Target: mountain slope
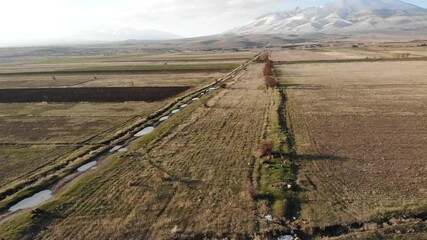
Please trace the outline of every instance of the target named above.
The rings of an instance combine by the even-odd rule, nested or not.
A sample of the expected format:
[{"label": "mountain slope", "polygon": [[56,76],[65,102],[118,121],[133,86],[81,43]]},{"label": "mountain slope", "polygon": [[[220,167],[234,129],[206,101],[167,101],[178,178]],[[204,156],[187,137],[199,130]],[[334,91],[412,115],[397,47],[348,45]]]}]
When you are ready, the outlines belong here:
[{"label": "mountain slope", "polygon": [[427,9],[423,8],[397,0],[338,0],[334,3],[326,4],[318,7],[314,7],[303,9],[297,8],[294,10],[278,13],[267,14],[256,19],[241,27],[233,29],[231,33],[244,35],[247,34],[283,34],[312,33],[316,32],[323,33],[339,33],[362,32],[393,32],[427,30]]}]

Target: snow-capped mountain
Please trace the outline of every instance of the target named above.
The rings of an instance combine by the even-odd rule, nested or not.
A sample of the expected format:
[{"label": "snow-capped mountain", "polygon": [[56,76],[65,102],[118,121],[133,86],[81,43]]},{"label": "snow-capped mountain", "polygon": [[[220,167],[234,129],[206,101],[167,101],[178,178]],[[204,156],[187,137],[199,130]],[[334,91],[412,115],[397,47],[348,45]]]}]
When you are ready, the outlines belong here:
[{"label": "snow-capped mountain", "polygon": [[427,9],[423,8],[397,0],[336,0],[336,2],[316,7],[312,7],[304,9],[299,8],[289,11],[264,15],[250,22],[245,25],[234,29],[229,32],[240,35],[251,34],[287,34],[310,33],[329,33],[333,34],[357,32],[364,33],[373,33],[371,32],[385,33],[389,32],[394,33],[404,31],[423,31],[427,36]]}]

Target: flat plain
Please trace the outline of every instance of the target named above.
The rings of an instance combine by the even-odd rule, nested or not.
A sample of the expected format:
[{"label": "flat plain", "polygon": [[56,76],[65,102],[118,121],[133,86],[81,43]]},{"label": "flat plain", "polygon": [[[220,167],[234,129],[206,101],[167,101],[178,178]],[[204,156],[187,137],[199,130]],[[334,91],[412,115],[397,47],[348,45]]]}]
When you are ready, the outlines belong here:
[{"label": "flat plain", "polygon": [[[269,212],[259,212],[257,205],[248,189],[248,183],[252,177],[253,171],[257,171],[253,166],[258,149],[258,145],[263,136],[272,105],[274,91],[266,91],[263,87],[262,64],[255,64],[248,67],[245,72],[238,76],[235,83],[231,82],[229,88],[209,97],[205,107],[201,102],[188,106],[179,114],[171,117],[164,127],[156,129],[148,140],[144,138],[131,144],[127,153],[111,156],[109,161],[98,167],[97,171],[89,174],[56,198],[39,208],[55,214],[41,219],[32,219],[30,214],[24,214],[12,222],[12,226],[22,221],[31,221],[38,230],[33,229],[26,233],[33,238],[50,239],[62,238],[67,239],[79,238],[83,239],[100,238],[154,239],[185,238],[215,238],[232,236],[242,238],[253,236],[263,229],[271,229],[275,226],[268,226],[263,216]],[[4,229],[10,234],[10,230],[7,224]]]},{"label": "flat plain", "polygon": [[[263,74],[269,64],[266,51],[261,51],[258,60],[250,61],[258,51],[154,53],[106,56],[58,58],[25,62],[20,65],[5,63],[0,66],[0,88],[58,88],[178,86],[191,87],[174,96],[153,102],[0,103],[0,121],[3,127],[0,131],[1,171],[0,184],[3,198],[0,207],[5,211],[14,198],[21,200],[33,185],[8,195],[6,189],[15,190],[20,183],[43,177],[46,172],[60,180],[50,188],[54,196],[48,201],[30,210],[18,211],[0,219],[0,238],[14,239],[273,239],[289,237],[295,234],[304,239],[424,239],[427,228],[427,169],[425,165],[427,153],[427,93],[425,49],[410,44],[406,47],[353,46],[346,43],[339,47],[292,50],[273,50],[270,55],[279,87],[267,88]],[[126,142],[126,151],[102,154],[100,158],[91,158],[92,153],[118,145],[114,140],[129,134],[135,126],[153,126],[153,132]],[[77,167],[93,159],[99,160],[95,168],[83,173],[74,173]],[[202,92],[193,91],[213,82],[217,88],[206,87]],[[171,104],[172,108],[158,114],[159,110]]]},{"label": "flat plain", "polygon": [[[5,209],[11,202],[15,195],[6,193],[11,191],[19,196],[25,194],[30,185],[22,189],[15,187],[32,179],[37,179],[61,165],[74,166],[81,160],[79,156],[105,146],[123,132],[142,122],[147,117],[178,98],[196,89],[214,82],[249,58],[254,54],[246,52],[236,53],[232,52],[226,53],[197,52],[197,54],[191,53],[104,56],[51,59],[13,63],[1,63],[0,70],[9,74],[0,76],[0,88],[70,88],[103,87],[157,87],[182,86],[190,88],[174,96],[151,102],[72,102],[68,103],[50,102],[0,103],[0,159],[1,167],[0,188],[1,193],[0,207]],[[62,71],[69,71],[58,75],[52,74],[33,74],[39,72]],[[135,69],[149,69],[150,73],[131,72]],[[124,71],[123,72],[108,73],[110,69]],[[84,70],[84,73],[75,73],[76,69]],[[71,164],[71,160],[77,163]]]}]

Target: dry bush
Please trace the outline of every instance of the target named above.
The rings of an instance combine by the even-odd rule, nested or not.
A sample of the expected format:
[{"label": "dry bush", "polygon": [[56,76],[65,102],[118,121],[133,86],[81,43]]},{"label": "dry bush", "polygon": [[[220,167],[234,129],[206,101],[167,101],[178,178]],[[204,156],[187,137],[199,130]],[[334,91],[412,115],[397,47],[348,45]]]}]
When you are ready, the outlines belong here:
[{"label": "dry bush", "polygon": [[278,83],[276,79],[272,76],[265,76],[265,85],[268,87],[273,88],[277,87]]},{"label": "dry bush", "polygon": [[222,89],[226,89],[227,88],[227,84],[223,82],[221,83],[220,83],[219,87]]},{"label": "dry bush", "polygon": [[271,76],[275,75],[273,73],[272,67],[273,69],[273,62],[271,60],[267,60],[269,61],[266,61],[263,72],[264,74],[264,76]]},{"label": "dry bush", "polygon": [[259,152],[260,150],[260,155],[261,157],[266,156],[270,156],[272,154],[274,146],[274,142],[271,140],[264,140],[260,143]]},{"label": "dry bush", "polygon": [[272,76],[273,74],[273,72],[271,68],[267,67],[267,64],[264,68],[264,72],[263,70],[264,76]]},{"label": "dry bush", "polygon": [[262,52],[258,58],[259,63],[260,62],[264,62],[268,60],[269,58],[269,53],[267,52],[263,52],[263,54]]},{"label": "dry bush", "polygon": [[158,170],[156,173],[156,176],[162,181],[166,181],[168,178],[166,173],[162,170]]},{"label": "dry bush", "polygon": [[264,72],[265,81],[265,85],[272,88],[276,87],[278,84],[275,78],[274,79],[274,74],[272,69],[273,67],[273,63],[271,60],[267,60],[264,67],[263,74]]}]

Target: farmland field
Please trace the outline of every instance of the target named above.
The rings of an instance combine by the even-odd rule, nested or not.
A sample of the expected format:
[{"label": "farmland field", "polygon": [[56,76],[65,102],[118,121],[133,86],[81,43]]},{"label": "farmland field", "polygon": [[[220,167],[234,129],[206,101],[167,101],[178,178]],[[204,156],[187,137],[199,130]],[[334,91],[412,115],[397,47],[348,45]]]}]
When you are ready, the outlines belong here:
[{"label": "farmland field", "polygon": [[[247,184],[254,170],[252,166],[258,147],[258,143],[262,139],[267,116],[272,105],[272,92],[262,89],[262,64],[256,64],[249,67],[245,73],[227,90],[223,90],[209,100],[206,107],[200,104],[190,106],[180,114],[169,119],[169,130],[163,133],[159,129],[153,135],[165,135],[153,143],[143,138],[130,146],[130,152],[117,156],[112,156],[110,161],[88,176],[42,208],[65,217],[49,217],[47,222],[35,219],[34,225],[45,230],[31,233],[42,239],[73,238],[130,238],[167,239],[174,236],[182,238],[199,237],[219,237],[223,236],[246,237],[252,236],[264,228],[275,228],[267,225],[261,216],[267,212],[258,212],[256,204],[248,193]],[[26,219],[28,215],[23,215],[18,221]]]},{"label": "farmland field", "polygon": [[[0,183],[0,210],[9,206],[15,197],[29,196],[27,190],[51,177],[64,174],[54,172],[59,168],[70,169],[74,168],[89,155],[106,148],[110,142],[141,123],[150,115],[174,101],[178,97],[214,82],[255,54],[253,53],[227,53],[217,54],[198,52],[198,54],[162,54],[53,59],[41,60],[36,62],[4,63],[0,65],[1,71],[11,73],[0,77],[0,91],[25,91],[35,91],[34,98],[28,99],[29,103],[0,103],[0,161],[2,165]],[[67,99],[67,91],[75,96],[66,103],[50,102],[48,95],[53,92],[58,100],[58,92],[64,92],[62,98]],[[122,96],[120,101],[113,102],[106,97],[100,102],[93,102],[94,94],[111,96],[111,90]],[[23,72],[58,71],[67,70],[63,75],[22,73]],[[134,91],[142,90],[134,100],[149,100],[136,102],[129,98],[129,94],[121,90]],[[19,102],[18,95],[8,97],[13,102]],[[131,72],[149,69],[149,73]],[[39,95],[43,95],[45,102],[40,102]],[[172,90],[175,86],[179,86],[179,91]],[[84,72],[78,74],[75,69]],[[112,74],[108,70],[118,71]],[[31,97],[25,92],[25,97]],[[148,96],[155,97],[150,100]],[[170,91],[165,96],[165,91]],[[118,61],[112,63],[107,61]]]},{"label": "farmland field", "polygon": [[[0,172],[0,238],[16,239],[285,239],[297,235],[303,239],[424,239],[427,231],[427,157],[427,88],[424,50],[416,47],[398,47],[354,48],[349,47],[296,50],[279,50],[271,52],[260,52],[255,59],[255,51],[216,53],[193,52],[64,58],[39,60],[14,66],[7,63],[0,65],[0,91],[22,91],[35,92],[33,102],[19,103],[0,103],[0,163],[3,167]],[[53,197],[29,210],[8,211],[15,201],[49,190]],[[40,94],[45,99],[61,96],[65,99],[72,95],[86,98],[89,91],[93,95],[88,102],[40,102]],[[148,101],[125,101],[130,96],[120,97],[123,101],[111,102],[116,91],[125,94],[140,90],[138,96]],[[150,94],[143,94],[155,88],[158,101],[150,101]],[[410,56],[400,59],[395,55],[409,52]],[[105,93],[105,102],[93,102]],[[279,85],[274,87],[269,80],[275,81],[276,76]]]},{"label": "farmland field", "polygon": [[290,50],[274,51],[270,54],[273,61],[293,62],[316,61],[336,61],[345,60],[349,61],[353,60],[370,60],[379,59],[398,60],[401,54],[408,54],[408,59],[415,60],[417,59],[424,60],[427,55],[427,51],[425,49],[415,48],[371,48],[368,47],[364,48],[358,48],[354,49],[344,48],[329,48],[301,50]]},{"label": "farmland field", "polygon": [[426,62],[414,62],[337,63],[321,63],[282,65],[276,67],[281,82],[286,88],[288,120],[295,139],[296,158],[299,166],[298,183],[302,190],[299,197],[301,206],[300,219],[308,228],[325,227],[373,221],[382,217],[424,212],[427,205],[427,169],[425,163],[427,159],[427,99]]}]

